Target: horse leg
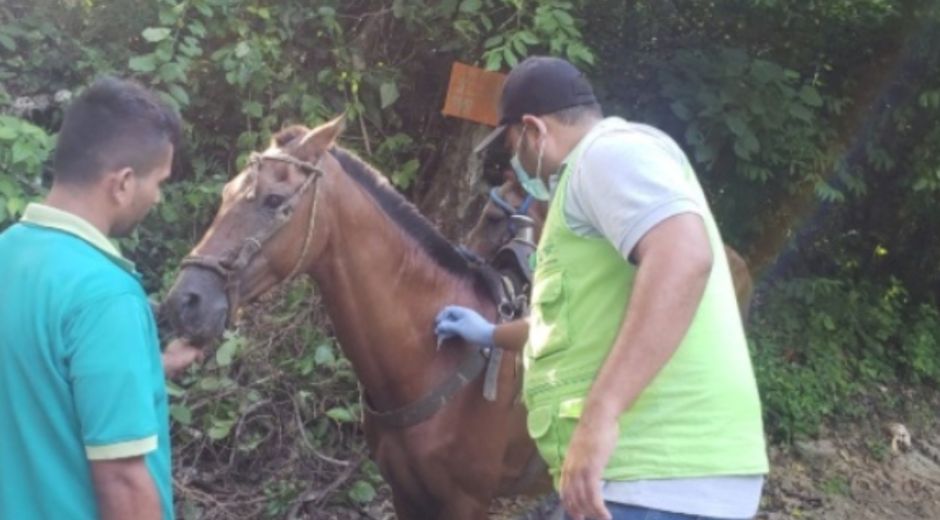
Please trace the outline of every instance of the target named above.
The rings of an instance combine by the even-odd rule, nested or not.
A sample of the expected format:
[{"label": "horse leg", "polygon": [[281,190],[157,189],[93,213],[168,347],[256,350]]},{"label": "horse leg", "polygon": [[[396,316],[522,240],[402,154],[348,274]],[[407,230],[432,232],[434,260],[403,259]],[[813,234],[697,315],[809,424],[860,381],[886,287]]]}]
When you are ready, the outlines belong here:
[{"label": "horse leg", "polygon": [[397,520],[426,520],[427,516],[420,507],[416,507],[411,501],[393,492],[392,502]]},{"label": "horse leg", "polygon": [[450,497],[437,517],[438,520],[488,520],[488,501],[482,501],[477,497],[462,493]]}]

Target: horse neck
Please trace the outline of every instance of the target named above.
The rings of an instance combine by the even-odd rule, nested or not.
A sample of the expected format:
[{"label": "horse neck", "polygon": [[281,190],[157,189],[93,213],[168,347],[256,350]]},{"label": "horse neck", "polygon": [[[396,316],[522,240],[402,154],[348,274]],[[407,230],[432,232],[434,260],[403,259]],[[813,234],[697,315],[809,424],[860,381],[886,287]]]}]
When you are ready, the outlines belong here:
[{"label": "horse neck", "polygon": [[488,310],[492,314],[493,305],[479,297],[474,290],[472,282],[443,268],[405,231],[384,212],[375,200],[351,179],[345,178],[337,188],[343,197],[330,196],[327,200],[342,201],[328,208],[330,227],[327,247],[314,265],[312,273],[322,294],[337,337],[346,356],[351,362],[373,405],[382,410],[401,406],[420,397],[459,361],[462,349],[446,348],[437,351],[433,327],[435,314],[446,304],[460,304]]}]

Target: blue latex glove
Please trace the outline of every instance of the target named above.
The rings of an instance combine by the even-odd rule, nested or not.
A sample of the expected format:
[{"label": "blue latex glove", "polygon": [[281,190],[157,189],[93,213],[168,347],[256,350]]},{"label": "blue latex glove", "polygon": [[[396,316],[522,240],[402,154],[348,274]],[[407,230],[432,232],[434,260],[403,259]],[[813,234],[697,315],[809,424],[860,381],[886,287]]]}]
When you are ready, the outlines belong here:
[{"label": "blue latex glove", "polygon": [[458,336],[471,343],[486,347],[493,347],[493,334],[495,326],[475,311],[461,306],[446,306],[437,316],[435,320],[435,333],[440,341]]}]

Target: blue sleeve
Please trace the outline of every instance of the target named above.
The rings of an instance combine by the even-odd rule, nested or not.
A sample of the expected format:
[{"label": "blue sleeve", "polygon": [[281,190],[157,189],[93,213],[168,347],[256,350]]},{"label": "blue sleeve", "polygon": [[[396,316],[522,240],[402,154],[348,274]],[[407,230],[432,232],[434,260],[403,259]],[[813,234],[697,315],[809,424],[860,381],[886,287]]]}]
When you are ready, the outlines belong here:
[{"label": "blue sleeve", "polygon": [[153,366],[160,361],[158,344],[153,336],[152,316],[147,302],[140,295],[128,293],[96,301],[81,308],[68,323],[65,333],[69,355],[69,375],[75,407],[88,459],[111,459],[142,455],[156,449],[158,428],[155,405],[155,384],[163,384],[162,378],[158,381],[153,380],[162,373],[162,368]]}]

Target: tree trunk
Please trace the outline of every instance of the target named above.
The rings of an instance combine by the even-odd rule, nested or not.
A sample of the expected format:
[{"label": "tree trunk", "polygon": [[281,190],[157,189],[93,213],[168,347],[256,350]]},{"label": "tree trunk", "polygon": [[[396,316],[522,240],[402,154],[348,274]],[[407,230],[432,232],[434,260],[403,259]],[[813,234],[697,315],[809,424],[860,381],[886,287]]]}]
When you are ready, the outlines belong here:
[{"label": "tree trunk", "polygon": [[419,178],[427,179],[420,194],[416,194],[416,203],[421,210],[447,237],[459,243],[475,223],[485,202],[486,187],[481,177],[482,169],[481,157],[473,153],[473,148],[492,129],[484,125],[447,117],[439,126],[442,135],[451,136],[442,141],[441,149],[431,167],[434,173],[428,172]]}]

